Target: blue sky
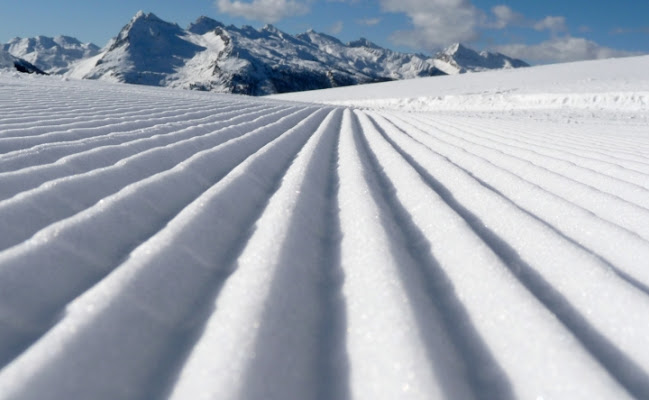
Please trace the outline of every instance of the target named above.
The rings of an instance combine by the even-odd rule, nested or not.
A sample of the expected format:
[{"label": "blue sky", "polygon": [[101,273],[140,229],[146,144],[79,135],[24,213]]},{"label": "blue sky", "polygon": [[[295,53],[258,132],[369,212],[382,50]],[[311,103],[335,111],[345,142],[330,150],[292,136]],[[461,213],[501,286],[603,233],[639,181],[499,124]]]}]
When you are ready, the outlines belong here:
[{"label": "blue sky", "polygon": [[461,41],[478,50],[493,49],[535,63],[557,62],[649,53],[649,0],[619,0],[615,2],[598,0],[525,1],[507,0],[188,0],[181,1],[131,0],[96,1],[52,0],[9,1],[0,0],[0,43],[17,36],[22,37],[67,35],[102,46],[121,29],[138,10],[154,13],[164,20],[175,22],[184,27],[203,14],[227,24],[261,26],[271,22],[280,29],[293,34],[311,29],[335,35],[345,42],[364,37],[382,46],[402,51],[430,53],[454,42]]}]

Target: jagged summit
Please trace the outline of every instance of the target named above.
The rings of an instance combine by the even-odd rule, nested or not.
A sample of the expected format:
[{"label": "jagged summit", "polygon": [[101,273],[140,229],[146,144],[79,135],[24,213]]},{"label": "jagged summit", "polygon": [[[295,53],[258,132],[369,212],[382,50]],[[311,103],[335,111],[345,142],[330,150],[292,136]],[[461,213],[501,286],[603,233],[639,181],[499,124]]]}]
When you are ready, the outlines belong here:
[{"label": "jagged summit", "polygon": [[318,32],[312,29],[309,29],[304,33],[296,35],[297,38],[311,43],[318,44],[327,44],[344,45],[339,39],[332,36],[324,33]]},{"label": "jagged summit", "polygon": [[131,20],[131,22],[134,22],[140,20],[152,21],[156,21],[165,22],[162,20],[153,13],[151,12],[145,12],[141,10],[140,9],[134,16]]},{"label": "jagged summit", "polygon": [[455,43],[445,48],[442,52],[445,54],[451,55],[462,54],[468,54],[477,53],[473,50],[467,47],[461,43]]},{"label": "jagged summit", "polygon": [[361,37],[360,39],[353,41],[347,43],[347,46],[352,47],[364,47],[371,48],[380,49],[381,47],[372,42],[365,38]]},{"label": "jagged summit", "polygon": [[203,35],[220,27],[222,28],[226,26],[220,22],[213,19],[205,16],[201,16],[194,22],[190,24],[187,30],[192,33],[200,35]]},{"label": "jagged summit", "polygon": [[264,31],[276,33],[280,33],[279,29],[277,29],[274,25],[270,24],[266,24],[262,29],[262,31]]}]

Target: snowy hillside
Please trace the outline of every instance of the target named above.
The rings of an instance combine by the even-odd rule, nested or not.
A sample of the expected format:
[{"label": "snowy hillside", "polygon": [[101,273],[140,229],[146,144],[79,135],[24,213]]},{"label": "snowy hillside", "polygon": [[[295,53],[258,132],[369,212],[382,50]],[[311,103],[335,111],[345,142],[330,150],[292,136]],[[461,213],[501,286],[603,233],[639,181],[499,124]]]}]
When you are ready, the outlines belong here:
[{"label": "snowy hillside", "polygon": [[213,91],[254,95],[291,92],[440,75],[498,68],[517,68],[528,64],[497,54],[479,54],[458,44],[435,59],[417,54],[401,53],[382,48],[364,39],[345,44],[333,37],[312,31],[293,36],[269,25],[259,30],[246,26],[240,28],[225,25],[206,17],[201,17],[185,30],[174,24],[162,20],[150,13],[139,12],[120,32],[101,54],[83,61],[68,73],[70,77]]},{"label": "snowy hillside", "polygon": [[73,64],[98,54],[100,49],[95,45],[91,43],[82,43],[78,40],[74,38],[65,36],[58,36],[53,38],[42,36],[38,36],[34,38],[15,38],[0,47],[17,57],[24,59],[50,74],[61,74],[67,72]]},{"label": "snowy hillside", "polygon": [[[572,399],[649,399],[649,197],[649,57],[507,71],[419,79],[416,88],[406,81],[292,95],[298,102],[6,73],[0,73],[0,399]],[[516,102],[512,93],[522,93],[541,102]],[[357,103],[354,107],[308,102],[316,100]]]}]

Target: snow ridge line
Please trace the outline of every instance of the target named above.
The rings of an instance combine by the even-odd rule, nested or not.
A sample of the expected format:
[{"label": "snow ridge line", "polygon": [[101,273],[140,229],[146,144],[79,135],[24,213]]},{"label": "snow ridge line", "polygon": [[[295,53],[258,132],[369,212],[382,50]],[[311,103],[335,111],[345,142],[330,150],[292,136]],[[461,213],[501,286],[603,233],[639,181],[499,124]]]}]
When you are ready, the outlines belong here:
[{"label": "snow ridge line", "polygon": [[[198,152],[218,145],[246,134],[249,129],[267,124],[282,124],[288,121],[294,123],[312,111],[308,109],[285,109],[278,113],[266,115],[255,120],[247,127],[235,126],[200,137],[186,139],[180,142],[143,151],[120,161],[115,165],[77,175],[56,179],[28,192],[24,192],[4,201],[0,201],[0,226],[12,226],[14,230],[0,238],[0,250],[14,245],[28,238],[41,228],[58,220],[72,215],[94,204],[102,198],[118,191],[129,184],[168,169]],[[92,181],[101,181],[102,185],[91,191],[87,191],[87,185],[92,185]],[[23,221],[22,225],[16,226],[18,221]]]},{"label": "snow ridge line", "polygon": [[[474,128],[468,129],[455,127],[448,125],[442,130],[456,136],[460,136],[468,140],[467,135],[472,136],[471,143],[483,145],[510,155],[515,155],[519,158],[523,158],[533,163],[572,180],[586,184],[598,190],[620,197],[624,200],[644,208],[649,208],[649,191],[647,187],[649,183],[649,176],[642,175],[636,182],[630,182],[626,179],[632,178],[633,174],[625,171],[625,179],[618,178],[591,168],[578,165],[573,161],[558,157],[563,152],[557,151],[553,154],[547,154],[538,146],[520,145],[518,140],[511,138],[506,144],[496,138],[497,134],[487,135]],[[451,132],[458,131],[457,135]]]},{"label": "snow ridge line", "polygon": [[[180,129],[176,127],[169,127],[168,132],[157,127],[152,130],[155,134],[126,142],[110,145],[97,144],[97,147],[76,151],[67,148],[63,149],[67,153],[73,153],[58,159],[53,163],[27,167],[16,171],[0,173],[0,185],[3,189],[0,193],[0,201],[9,198],[20,192],[35,188],[46,182],[63,177],[80,174],[107,167],[136,154],[155,148],[160,148],[187,140],[194,140],[199,137],[216,134],[235,127],[242,128],[249,126],[268,115],[273,115],[272,109],[264,109],[253,113],[244,113],[240,116],[207,124],[189,125]],[[45,160],[49,157],[40,153],[47,153],[52,157],[52,152],[46,152],[53,147],[51,145],[39,153],[38,159]],[[23,157],[23,160],[32,162],[36,157]]]},{"label": "snow ridge line", "polygon": [[[634,233],[611,222],[602,219],[577,205],[566,200],[532,182],[527,181],[509,170],[500,167],[466,150],[449,145],[428,135],[411,130],[406,134],[430,151],[435,152],[460,168],[486,188],[498,194],[515,206],[554,230],[561,235],[600,257],[620,271],[631,275],[643,282],[649,283],[649,273],[642,265],[644,259],[649,256],[649,243]],[[629,245],[630,252],[620,252],[618,242]]]},{"label": "snow ridge line", "polygon": [[[385,119],[434,154],[438,154],[447,161],[456,165],[487,188],[499,194],[522,210],[581,246],[613,265],[619,270],[634,277],[645,285],[649,284],[649,271],[642,266],[649,255],[649,242],[629,230],[597,216],[591,212],[549,191],[535,183],[524,179],[512,171],[501,167],[465,148],[454,146],[417,129],[406,131],[397,122],[398,120],[385,115]],[[624,243],[630,247],[628,252],[619,252],[619,243]]]},{"label": "snow ridge line", "polygon": [[[461,182],[459,175],[455,177],[448,170],[442,176],[447,177],[448,188],[428,172],[432,170],[441,171],[439,167],[429,166],[425,168],[418,162],[428,163],[430,157],[417,161],[404,151],[399,150],[437,192],[442,193],[448,204],[469,223],[474,231],[503,261],[519,281],[578,338],[598,361],[628,390],[636,396],[642,397],[649,393],[649,375],[639,365],[646,365],[646,360],[638,363],[638,358],[630,356],[638,356],[639,347],[633,350],[620,348],[622,338],[600,329],[597,325],[603,326],[602,321],[592,320],[587,311],[589,306],[580,301],[571,305],[571,301],[580,300],[578,295],[562,292],[570,288],[557,285],[561,280],[554,271],[548,276],[549,270],[543,264],[529,262],[525,260],[529,251],[542,251],[542,247],[515,240],[512,230],[504,221],[495,219],[492,215],[502,215],[497,206],[486,193],[479,196],[480,202],[471,202],[470,206],[462,205],[462,198],[472,194],[449,189]],[[633,292],[619,284],[607,287],[620,295],[609,294],[619,299],[626,296],[636,297],[648,306],[647,293]],[[573,269],[580,268],[600,268],[596,259],[591,263],[573,263]],[[525,225],[527,230],[531,230],[535,225],[533,219],[516,217],[518,226],[528,219]],[[563,252],[562,259],[571,258],[566,252],[571,246],[553,246],[558,253]],[[544,236],[539,231],[533,235],[540,239]],[[611,310],[611,316],[616,315],[616,311]],[[530,259],[540,259],[530,255]],[[475,207],[482,203],[484,207]],[[646,353],[640,359],[648,357]],[[588,273],[580,273],[585,277]],[[597,389],[592,395],[598,394]],[[591,275],[597,270],[592,270]]]},{"label": "snow ridge line", "polygon": [[[0,350],[0,365],[21,347],[18,343],[26,344],[34,337],[42,334],[64,305],[116,267],[131,250],[169,222],[178,212],[250,155],[279,135],[282,127],[289,128],[296,119],[287,119],[281,126],[276,123],[262,126],[237,139],[198,153],[173,168],[132,184],[68,219],[64,219],[41,230],[31,239],[0,254],[0,288],[0,314],[10,333],[5,332]],[[30,286],[41,295],[35,299],[30,295]],[[57,275],[55,280],[47,274],[47,270],[57,270]],[[178,191],[173,197],[168,194],[168,186]],[[10,305],[15,311],[2,310]],[[102,245],[105,237],[112,239]]]},{"label": "snow ridge line", "polygon": [[[341,262],[345,275],[343,290],[347,308],[347,350],[350,368],[350,393],[352,398],[366,397],[379,399],[441,397],[451,391],[466,399],[474,397],[468,385],[456,377],[461,374],[461,366],[446,334],[435,321],[436,313],[431,311],[428,302],[415,306],[410,303],[413,297],[426,299],[427,295],[407,251],[393,252],[390,238],[397,232],[383,224],[384,207],[371,193],[371,183],[366,174],[366,161],[359,152],[357,139],[358,127],[351,112],[346,109],[341,133],[339,167],[340,174],[339,203],[342,239],[341,246]],[[426,319],[429,335],[421,336],[415,310],[429,309],[423,315]],[[421,348],[437,352],[438,356],[433,361]],[[449,367],[438,369],[440,376],[436,376],[432,363]],[[433,341],[440,345],[429,346]],[[453,378],[444,381],[443,376]]]},{"label": "snow ridge line", "polygon": [[[395,195],[398,190],[395,186],[401,186],[398,174],[398,160],[390,159],[378,142],[380,138],[373,126],[369,125],[366,115],[356,112],[353,117],[357,129],[355,137],[361,158],[366,166],[366,178],[373,196],[380,207],[385,207],[382,211],[386,226],[394,226],[395,235],[402,236],[402,241],[395,237],[391,242],[391,250],[401,265],[400,275],[409,297],[419,294],[413,275],[418,277],[417,281],[423,283],[428,301],[424,302],[420,299],[412,299],[413,309],[422,337],[432,337],[428,306],[436,310],[436,324],[443,327],[447,338],[452,342],[451,349],[462,362],[473,398],[489,398],[510,399],[514,398],[511,386],[503,371],[476,330],[464,306],[455,294],[449,278],[443,270],[419,224]],[[462,381],[458,376],[451,377],[440,374],[437,379],[446,390],[445,395],[449,398],[467,398],[454,381]],[[424,340],[432,364],[438,363],[440,343],[430,340]],[[381,165],[378,158],[380,153],[386,165]],[[443,367],[439,365],[432,368],[441,372]],[[407,268],[412,268],[413,272],[408,273]],[[406,260],[411,260],[411,265],[407,265]],[[488,375],[482,372],[489,371]]]},{"label": "snow ridge line", "polygon": [[238,110],[220,110],[201,122],[195,121],[181,121],[161,125],[155,124],[133,130],[119,131],[112,130],[106,134],[91,136],[76,140],[64,142],[48,142],[28,148],[6,153],[0,161],[0,172],[11,172],[30,167],[54,162],[64,157],[103,146],[118,145],[144,139],[149,139],[162,136],[179,131],[195,128],[208,129],[212,127],[237,121],[261,113],[270,113],[273,109],[277,110],[280,107],[242,107]]},{"label": "snow ridge line", "polygon": [[[626,173],[635,173],[646,177],[649,173],[649,163],[645,162],[629,160],[629,157],[638,157],[639,152],[637,138],[633,138],[633,143],[629,149],[623,150],[619,148],[619,143],[609,141],[599,144],[597,138],[587,137],[577,140],[575,132],[565,132],[566,126],[548,126],[547,130],[530,132],[529,127],[522,126],[500,127],[485,126],[485,122],[481,125],[467,122],[460,118],[444,119],[437,117],[436,122],[444,121],[445,126],[463,126],[467,129],[478,130],[494,138],[501,138],[505,143],[510,140],[515,140],[538,149],[544,149],[549,152],[567,155],[566,160],[574,160],[585,165],[600,166],[601,173],[614,172],[620,168],[619,175],[624,177]],[[420,120],[434,123],[433,119],[417,116]],[[562,134],[553,134],[552,131],[558,131],[563,128]],[[602,151],[603,148],[608,151]]]},{"label": "snow ridge line", "polygon": [[[112,123],[130,119],[135,120],[149,116],[156,118],[160,118],[164,120],[170,117],[187,114],[191,115],[209,110],[211,104],[193,105],[189,103],[185,104],[178,103],[174,108],[156,102],[154,106],[142,104],[141,102],[134,102],[129,105],[127,111],[122,108],[115,108],[115,112],[110,109],[98,109],[96,113],[91,112],[82,114],[82,115],[71,113],[69,117],[61,112],[52,115],[55,119],[34,118],[30,121],[36,125],[31,125],[26,121],[21,121],[21,125],[15,124],[7,124],[2,120],[2,126],[10,125],[2,131],[5,133],[14,132],[20,136],[20,133],[37,136],[47,132],[47,128],[53,129],[58,131],[74,129],[94,126],[89,123],[95,123],[101,121]],[[73,110],[80,106],[76,105],[68,109]],[[9,135],[10,138],[15,135]]]},{"label": "snow ridge line", "polygon": [[[20,124],[24,124],[25,127],[32,127],[39,124],[44,126],[48,123],[63,120],[67,120],[74,121],[80,118],[85,118],[109,114],[107,115],[115,114],[127,116],[134,115],[140,115],[151,110],[166,110],[171,103],[163,100],[158,102],[151,108],[136,107],[145,103],[138,100],[114,99],[109,102],[102,102],[96,101],[94,105],[90,107],[83,107],[87,112],[80,116],[78,112],[79,106],[73,107],[52,102],[52,98],[45,101],[32,101],[21,103],[8,103],[3,104],[3,116],[0,120],[3,126],[16,127]],[[24,112],[26,107],[30,108],[32,112],[28,116]]]},{"label": "snow ridge line", "polygon": [[[328,175],[336,172],[327,169],[339,131],[341,111],[336,109],[326,119],[301,150],[282,179],[280,187],[273,195],[256,222],[257,228],[245,245],[236,262],[236,268],[219,293],[215,304],[216,312],[211,315],[197,344],[191,352],[179,375],[179,383],[173,390],[170,398],[213,398],[218,395],[227,398],[260,398],[277,399],[313,397],[322,373],[331,375],[337,368],[327,371],[328,366],[316,357],[320,352],[312,350],[323,347],[322,329],[327,292],[321,292],[320,286],[328,284],[326,266],[331,256],[327,251],[327,242],[330,238],[321,236],[327,231],[327,199],[326,195]],[[344,389],[319,388],[325,393],[344,392]],[[260,326],[255,332],[247,329],[251,324]],[[216,359],[212,356],[216,350],[223,355]],[[236,326],[235,332],[228,332],[227,326]],[[248,382],[263,382],[265,385],[249,385]],[[259,259],[267,260],[268,264],[260,264]],[[273,242],[267,239],[268,235],[274,236]],[[278,324],[284,317],[290,320]]]},{"label": "snow ridge line", "polygon": [[[615,195],[609,194],[538,165],[522,157],[504,152],[482,144],[476,144],[464,138],[442,131],[435,130],[434,134],[435,138],[443,137],[450,143],[455,143],[455,145],[482,157],[507,170],[512,171],[529,182],[533,182],[547,190],[579,206],[592,212],[600,217],[639,235],[645,240],[649,240],[649,213],[644,208],[628,202]],[[425,132],[427,127],[414,120],[405,121],[401,118],[402,123]]]},{"label": "snow ridge line", "polygon": [[[619,151],[627,155],[643,155],[638,151],[638,147],[645,148],[649,146],[649,142],[643,133],[644,125],[627,119],[615,123],[605,120],[582,118],[577,120],[578,124],[565,124],[563,120],[553,121],[544,121],[536,129],[554,126],[551,130],[541,129],[539,137],[534,140],[552,139],[553,143],[565,143],[570,147],[580,144],[596,150],[610,149],[612,152]],[[517,132],[524,123],[520,121],[504,121],[500,120],[502,132]],[[479,125],[482,129],[497,130],[499,126],[490,121],[482,121]],[[626,129],[612,135],[610,134],[620,122]],[[452,119],[464,121],[460,125],[473,126],[477,125],[461,117]],[[567,131],[568,135],[559,128],[558,123]],[[583,124],[588,128],[584,130],[577,126]],[[525,135],[528,139],[533,139],[533,136]]]},{"label": "snow ridge line", "polygon": [[[161,388],[172,367],[163,361],[175,357],[168,350],[186,348],[184,342],[192,339],[194,328],[205,315],[191,311],[197,306],[210,306],[206,298],[219,291],[223,281],[233,270],[233,264],[250,234],[252,227],[299,149],[321,123],[328,110],[320,109],[262,148],[260,152],[242,162],[223,179],[191,203],[161,231],[137,248],[115,272],[69,306],[65,317],[41,339],[0,372],[0,391],[9,399],[14,394],[39,397],[46,394],[61,398],[81,393],[100,399],[149,397]],[[104,375],[88,374],[96,365],[97,359],[102,359]],[[60,375],[74,374],[80,379],[64,380]],[[119,361],[128,356],[130,367],[126,367]],[[63,350],[55,354],[50,351],[51,345]],[[119,340],[123,332],[128,332],[129,340]],[[220,234],[216,236],[205,234],[216,229]],[[75,351],[80,345],[85,351]],[[152,247],[161,251],[153,253]],[[243,223],[248,229],[240,229]]]},{"label": "snow ridge line", "polygon": [[[150,125],[151,117],[143,117],[135,120],[116,118],[110,118],[103,120],[88,122],[85,127],[79,126],[57,131],[52,131],[45,127],[42,134],[17,137],[0,138],[0,151],[5,152],[16,151],[30,148],[42,144],[54,142],[69,142],[86,138],[90,134],[94,136],[110,133],[117,131],[129,131],[146,128]],[[195,119],[208,118],[213,114],[213,110],[209,110],[201,111],[194,111],[183,113],[171,113],[168,116],[156,119],[156,124],[161,125],[172,123],[179,120],[197,118]],[[97,126],[98,121],[101,125]]]},{"label": "snow ridge line", "polygon": [[31,117],[24,120],[13,123],[7,121],[7,119],[0,120],[0,133],[3,138],[13,138],[22,137],[26,134],[29,136],[36,136],[53,131],[57,132],[92,127],[97,124],[108,122],[113,123],[127,120],[140,121],[144,118],[155,118],[181,116],[185,113],[200,111],[207,111],[208,107],[204,106],[196,108],[190,105],[174,107],[171,111],[169,107],[141,108],[136,103],[127,108],[121,108],[100,110],[95,113],[85,113],[81,116],[76,113],[70,113],[70,117],[54,114],[52,119],[38,118]]}]

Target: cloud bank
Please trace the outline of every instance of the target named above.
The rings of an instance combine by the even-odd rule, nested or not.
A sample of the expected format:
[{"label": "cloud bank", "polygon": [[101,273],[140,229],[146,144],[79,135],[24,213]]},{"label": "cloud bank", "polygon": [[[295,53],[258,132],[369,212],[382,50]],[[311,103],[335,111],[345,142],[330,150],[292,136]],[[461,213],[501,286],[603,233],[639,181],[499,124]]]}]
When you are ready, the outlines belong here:
[{"label": "cloud bank", "polygon": [[274,23],[287,17],[296,16],[307,14],[310,10],[309,3],[295,0],[255,0],[251,1],[233,0],[217,0],[216,5],[219,11],[223,13],[238,17],[242,17],[251,20]]}]

